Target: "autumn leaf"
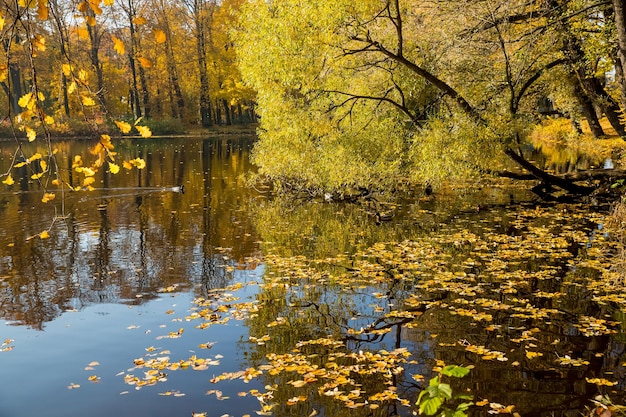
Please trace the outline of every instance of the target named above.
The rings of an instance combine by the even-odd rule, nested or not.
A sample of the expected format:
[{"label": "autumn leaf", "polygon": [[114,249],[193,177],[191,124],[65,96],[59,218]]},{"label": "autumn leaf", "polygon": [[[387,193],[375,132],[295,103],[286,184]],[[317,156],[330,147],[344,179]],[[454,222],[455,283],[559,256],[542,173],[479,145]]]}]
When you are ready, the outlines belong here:
[{"label": "autumn leaf", "polygon": [[25,128],[26,135],[29,142],[33,142],[36,138],[37,134],[35,130],[27,126]]},{"label": "autumn leaf", "polygon": [[131,20],[136,25],[142,25],[147,23],[147,19],[141,16],[137,16]]},{"label": "autumn leaf", "polygon": [[14,184],[14,180],[11,175],[12,174],[9,174],[6,179],[1,182],[4,183],[4,184],[10,186]]},{"label": "autumn leaf", "polygon": [[166,42],[166,35],[162,30],[156,29],[153,32],[155,40],[158,43],[162,43]]},{"label": "autumn leaf", "polygon": [[39,51],[45,51],[46,49],[46,38],[41,35],[34,36],[32,42],[35,48]]},{"label": "autumn leaf", "polygon": [[114,44],[114,49],[119,55],[123,55],[125,51],[125,47],[123,41],[120,40],[120,39],[113,35],[111,35],[111,38]]},{"label": "autumn leaf", "polygon": [[151,68],[152,66],[152,62],[150,59],[143,57],[139,57],[137,58],[141,66],[145,68]]},{"label": "autumn leaf", "polygon": [[84,95],[81,97],[82,104],[85,106],[95,106],[96,102],[91,97]]},{"label": "autumn leaf", "polygon": [[53,193],[44,193],[44,194],[41,201],[44,203],[46,203],[50,201],[55,199],[56,195]]},{"label": "autumn leaf", "polygon": [[112,174],[116,174],[118,173],[120,169],[119,165],[115,164],[116,163],[109,162],[109,170]]},{"label": "autumn leaf", "polygon": [[38,4],[37,13],[39,19],[42,20],[47,20],[49,11],[48,6],[48,0],[38,0]]},{"label": "autumn leaf", "polygon": [[40,238],[43,239],[48,239],[50,236],[48,231],[47,230],[43,230],[45,231],[42,231],[39,235]]},{"label": "autumn leaf", "polygon": [[152,133],[149,127],[145,126],[135,126],[135,127],[142,137],[147,138],[151,137],[152,135]]},{"label": "autumn leaf", "polygon": [[123,134],[124,133],[129,133],[132,127],[129,123],[122,121],[114,121],[114,122]]},{"label": "autumn leaf", "polygon": [[18,105],[23,108],[27,108],[32,109],[35,103],[33,99],[33,94],[31,93],[25,93],[18,101]]}]

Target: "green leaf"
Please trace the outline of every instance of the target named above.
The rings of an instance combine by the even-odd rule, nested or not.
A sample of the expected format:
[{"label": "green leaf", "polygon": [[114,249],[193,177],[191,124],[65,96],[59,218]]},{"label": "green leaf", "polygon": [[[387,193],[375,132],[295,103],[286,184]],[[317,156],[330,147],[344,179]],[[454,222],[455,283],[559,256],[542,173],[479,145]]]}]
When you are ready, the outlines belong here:
[{"label": "green leaf", "polygon": [[450,386],[450,385],[441,383],[438,387],[438,397],[444,397],[447,399],[451,399],[452,397],[452,390]]},{"label": "green leaf", "polygon": [[437,412],[443,403],[443,399],[439,397],[430,398],[420,402],[419,411],[420,414],[433,415]]},{"label": "green leaf", "polygon": [[449,365],[444,368],[441,372],[442,374],[447,376],[461,378],[465,376],[470,372],[469,368],[456,365]]}]

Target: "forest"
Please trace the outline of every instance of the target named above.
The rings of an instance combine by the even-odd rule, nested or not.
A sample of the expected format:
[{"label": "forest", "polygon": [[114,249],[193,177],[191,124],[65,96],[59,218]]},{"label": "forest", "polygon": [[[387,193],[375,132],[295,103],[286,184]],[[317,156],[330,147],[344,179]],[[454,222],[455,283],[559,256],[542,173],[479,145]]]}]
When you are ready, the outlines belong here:
[{"label": "forest", "polygon": [[3,1],[0,10],[0,25],[3,48],[0,80],[5,97],[0,102],[0,108],[5,126],[26,108],[19,101],[29,93],[41,95],[36,106],[49,117],[48,127],[57,133],[89,133],[88,125],[96,126],[112,119],[152,119],[187,125],[198,124],[205,126],[252,121],[254,93],[244,86],[235,63],[235,52],[229,36],[240,1],[210,2],[197,0],[181,1],[81,1],[46,0],[42,1]]}]

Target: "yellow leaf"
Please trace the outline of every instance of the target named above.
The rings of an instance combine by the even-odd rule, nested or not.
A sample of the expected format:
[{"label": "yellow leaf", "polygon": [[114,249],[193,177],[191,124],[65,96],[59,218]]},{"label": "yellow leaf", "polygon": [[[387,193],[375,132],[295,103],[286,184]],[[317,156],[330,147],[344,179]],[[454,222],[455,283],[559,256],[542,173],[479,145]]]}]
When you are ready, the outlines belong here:
[{"label": "yellow leaf", "polygon": [[54,118],[51,116],[47,115],[46,117],[45,115],[44,121],[47,125],[51,125],[54,124]]},{"label": "yellow leaf", "polygon": [[76,86],[76,82],[72,81],[68,87],[68,94],[72,94],[76,89],[77,85]]},{"label": "yellow leaf", "polygon": [[102,14],[102,10],[99,6],[101,0],[88,0],[89,5],[90,7],[96,15],[100,15]]},{"label": "yellow leaf", "polygon": [[[0,64],[0,82],[4,82],[7,78],[7,76],[8,66],[5,64]],[[0,16],[0,31],[2,30],[1,26],[3,26],[4,19]]]},{"label": "yellow leaf", "polygon": [[83,69],[82,69],[78,71],[78,76],[79,80],[83,83],[86,83],[88,78],[88,72]]},{"label": "yellow leaf", "polygon": [[146,165],[145,160],[144,160],[141,158],[137,158],[135,159],[130,161],[131,163],[139,169],[144,169]]},{"label": "yellow leaf", "polygon": [[114,121],[115,123],[122,133],[129,133],[131,129],[131,125],[129,123],[121,121]]},{"label": "yellow leaf", "polygon": [[152,62],[150,59],[143,57],[139,57],[137,58],[141,66],[145,68],[151,68],[152,66]]},{"label": "yellow leaf", "polygon": [[47,20],[49,11],[48,8],[48,1],[46,0],[38,0],[38,5],[37,14],[39,19],[42,20]]},{"label": "yellow leaf", "polygon": [[12,174],[9,174],[6,179],[1,182],[9,186],[14,184],[14,181],[11,175]]},{"label": "yellow leaf", "polygon": [[40,51],[45,51],[46,49],[46,44],[45,46],[46,38],[40,35],[38,35],[34,37],[32,42],[36,49]]},{"label": "yellow leaf", "polygon": [[51,183],[56,186],[59,186],[61,183],[59,179],[53,179]]},{"label": "yellow leaf", "polygon": [[0,31],[4,28],[5,22],[4,16],[0,15]]},{"label": "yellow leaf", "polygon": [[125,51],[124,43],[118,38],[112,35],[111,34],[111,38],[114,44],[114,49],[119,55],[123,55]]},{"label": "yellow leaf", "polygon": [[158,43],[162,43],[166,42],[166,35],[162,30],[156,29],[153,31],[155,40]]},{"label": "yellow leaf", "polygon": [[128,170],[132,169],[132,164],[127,161],[124,161],[122,164],[124,168]]},{"label": "yellow leaf", "polygon": [[36,131],[29,127],[25,127],[25,129],[27,136],[29,142],[33,142],[36,138]]},{"label": "yellow leaf", "polygon": [[83,186],[86,187],[88,187],[95,182],[95,178],[93,177],[86,177],[83,182]]},{"label": "yellow leaf", "polygon": [[96,21],[95,17],[91,16],[86,16],[85,18],[86,24],[90,26],[94,26],[96,25]]},{"label": "yellow leaf", "polygon": [[50,236],[47,230],[45,230],[43,231],[39,234],[40,239],[41,238],[42,239],[46,239],[50,237]]},{"label": "yellow leaf", "polygon": [[148,138],[152,136],[152,133],[148,126],[135,126],[140,135],[145,138]]},{"label": "yellow leaf", "polygon": [[109,170],[112,174],[116,174],[118,173],[120,169],[119,165],[109,162]]},{"label": "yellow leaf", "polygon": [[33,100],[32,99],[32,93],[28,93],[24,95],[18,100],[18,105],[23,108],[32,108],[32,105],[30,104]]},{"label": "yellow leaf", "polygon": [[91,177],[95,175],[95,171],[91,168],[87,167],[83,167],[82,170],[81,170],[86,177]]},{"label": "yellow leaf", "polygon": [[144,17],[140,16],[136,16],[132,21],[135,25],[142,25],[147,23],[147,21]]},{"label": "yellow leaf", "polygon": [[534,359],[532,358],[543,356],[543,353],[540,352],[526,351],[526,357],[530,359]]},{"label": "yellow leaf", "polygon": [[29,163],[42,158],[42,154],[38,152],[37,152],[27,159],[28,164]]},{"label": "yellow leaf", "polygon": [[69,64],[62,64],[62,71],[65,76],[68,77],[70,76],[73,69],[73,67]]},{"label": "yellow leaf", "polygon": [[76,29],[78,35],[80,39],[87,40],[89,40],[89,32],[87,28],[82,26]]},{"label": "yellow leaf", "polygon": [[42,202],[45,203],[49,202],[50,201],[55,199],[56,195],[53,193],[44,193],[44,195],[42,198]]},{"label": "yellow leaf", "polygon": [[82,104],[85,106],[93,106],[96,104],[94,100],[91,97],[87,96],[81,96]]},{"label": "yellow leaf", "polygon": [[42,170],[42,171],[46,171],[47,169],[47,163],[44,159],[40,160],[40,166]]},{"label": "yellow leaf", "polygon": [[45,173],[46,172],[43,172],[39,173],[31,175],[31,179],[36,180],[40,179]]},{"label": "yellow leaf", "polygon": [[113,4],[114,0],[104,0],[104,4],[108,6],[114,5]]}]

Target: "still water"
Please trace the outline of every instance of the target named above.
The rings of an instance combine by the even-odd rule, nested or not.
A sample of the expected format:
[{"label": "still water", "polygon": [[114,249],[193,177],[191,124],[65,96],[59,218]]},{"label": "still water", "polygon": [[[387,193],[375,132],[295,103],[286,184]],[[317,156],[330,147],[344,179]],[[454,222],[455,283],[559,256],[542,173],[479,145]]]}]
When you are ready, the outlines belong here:
[{"label": "still water", "polygon": [[[278,416],[307,416],[412,415],[418,391],[431,376],[438,361],[475,367],[454,392],[469,392],[483,405],[471,411],[475,416],[514,410],[522,415],[581,415],[598,393],[623,400],[626,358],[618,308],[593,300],[600,291],[585,288],[582,267],[573,267],[573,260],[602,235],[600,215],[570,213],[577,208],[539,206],[524,189],[489,187],[392,203],[382,194],[366,205],[325,204],[296,199],[287,202],[272,199],[266,190],[247,186],[244,176],[255,168],[248,162],[253,137],[218,137],[202,139],[121,140],[115,144],[120,159],[144,158],[145,170],[122,170],[116,176],[99,172],[95,191],[71,193],[42,205],[39,186],[26,180],[0,190],[0,344],[0,417],[45,416],[185,416],[206,412],[209,417],[255,415],[265,404],[282,403],[268,412]],[[403,375],[376,375],[352,381],[353,409],[316,385],[309,393],[301,387],[303,369],[313,370],[320,385],[328,375],[317,371],[328,368],[328,344],[301,347],[311,356],[274,358],[276,353],[293,352],[298,341],[340,339],[361,363],[363,351],[385,352],[406,348],[412,355]],[[61,167],[69,168],[74,154],[89,160],[89,142],[56,142]],[[389,392],[408,399],[408,406],[372,398],[360,403],[355,392],[375,389],[378,383],[393,385]],[[7,172],[14,150],[9,142],[0,144],[0,172]],[[596,386],[585,378],[605,378],[618,385]],[[421,313],[399,320],[392,313],[400,309]],[[376,222],[375,212],[393,212],[391,221]],[[37,237],[42,230],[50,229],[50,238],[43,240]],[[592,331],[579,325],[597,318]],[[184,194],[173,190],[184,185]]]}]

